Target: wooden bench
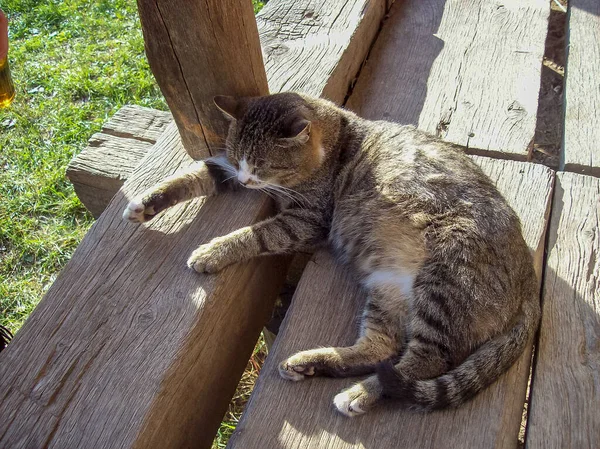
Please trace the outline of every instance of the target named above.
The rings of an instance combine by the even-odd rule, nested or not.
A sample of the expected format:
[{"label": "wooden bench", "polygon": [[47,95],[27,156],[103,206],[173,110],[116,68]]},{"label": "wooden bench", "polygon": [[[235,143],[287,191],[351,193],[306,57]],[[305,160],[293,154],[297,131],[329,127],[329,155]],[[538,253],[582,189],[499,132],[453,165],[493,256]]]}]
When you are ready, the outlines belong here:
[{"label": "wooden bench", "polygon": [[[524,440],[527,448],[593,448],[600,439],[599,379],[600,183],[597,178],[550,169],[528,162],[533,144],[541,66],[549,7],[547,0],[496,1],[410,0],[394,3],[356,83],[354,79],[391,1],[272,0],[257,18],[270,91],[293,89],[329,97],[342,104],[349,86],[354,85],[346,105],[368,118],[410,123],[465,146],[519,214],[543,291],[543,315],[539,339],[501,379],[462,408],[425,415],[410,414],[385,406],[355,420],[340,416],[331,405],[335,394],[354,380],[317,378],[296,384],[282,380],[276,365],[293,352],[321,345],[347,345],[356,338],[356,318],[364,297],[347,269],[336,264],[326,250],[319,251],[305,269],[282,328],[262,370],[249,404],[227,448],[399,448],[516,448],[530,381],[529,419]],[[185,44],[193,37],[210,44],[212,40],[174,22],[203,20],[189,3],[172,9],[139,2],[150,61],[170,105],[176,124],[170,124],[131,173],[40,305],[0,358],[0,447],[207,447],[268,312],[286,267],[269,259],[233,267],[214,277],[198,276],[181,268],[190,247],[269,213],[268,201],[252,195],[191,202],[170,210],[143,229],[132,229],[119,218],[128,196],[189,161],[178,137],[195,152],[217,144],[208,131],[221,127],[199,106],[210,93],[190,64],[195,50]],[[566,163],[568,154],[582,148],[594,155],[583,159],[586,173],[596,174],[597,141],[580,130],[597,127],[599,92],[592,87],[581,100],[580,80],[600,58],[600,50],[590,40],[583,57],[569,56],[563,169],[570,170],[579,165]],[[571,0],[572,38],[600,29],[600,16],[593,0]],[[589,113],[579,122],[568,117],[570,97]],[[205,68],[208,78],[224,74],[222,64]],[[212,20],[228,20],[214,0]],[[242,279],[253,287],[243,294],[237,287]],[[242,210],[234,220],[225,212],[232,207]],[[224,93],[235,92],[227,78]],[[170,40],[150,39],[168,33]]]},{"label": "wooden bench", "polygon": [[71,161],[66,170],[66,175],[72,183],[76,193],[81,201],[96,219],[104,211],[114,196],[121,188],[167,127],[173,120],[170,113],[154,109],[131,105],[127,105],[122,108],[104,124],[101,131],[94,134],[88,142],[88,146]]},{"label": "wooden bench", "polygon": [[531,401],[526,447],[535,449],[584,448],[597,448],[600,440],[600,416],[597,405],[600,399],[600,179],[573,173],[562,172],[557,175],[548,240],[543,293],[543,313],[532,384]]},{"label": "wooden bench", "polygon": [[600,79],[594,69],[600,62],[600,3],[592,0],[571,0],[568,27],[569,47],[565,85],[565,122],[562,161],[562,169],[592,175],[596,177],[560,171],[557,175],[546,251],[547,255],[544,277],[543,312],[532,384],[532,398],[526,445],[528,449],[590,448],[598,447],[600,440],[600,414],[597,409],[600,402],[600,178],[600,131],[597,125],[600,121]]}]

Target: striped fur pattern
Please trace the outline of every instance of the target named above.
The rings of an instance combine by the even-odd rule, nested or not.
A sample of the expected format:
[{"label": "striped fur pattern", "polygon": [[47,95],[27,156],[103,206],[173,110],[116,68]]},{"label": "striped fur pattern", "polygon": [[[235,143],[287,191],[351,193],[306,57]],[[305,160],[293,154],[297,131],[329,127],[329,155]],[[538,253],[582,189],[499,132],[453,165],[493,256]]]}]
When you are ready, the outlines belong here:
[{"label": "striped fur pattern", "polygon": [[493,184],[460,148],[441,141],[413,127],[363,119],[324,100],[288,93],[256,98],[216,97],[215,103],[231,121],[225,156],[198,163],[186,172],[170,178],[131,201],[123,216],[138,223],[149,219],[165,208],[198,195],[212,195],[239,185],[264,191],[275,198],[281,211],[276,216],[207,243],[192,253],[187,265],[200,272],[215,272],[230,264],[263,255],[289,253],[329,243],[339,260],[353,269],[367,296],[357,341],[352,347],[315,349],[294,354],[278,366],[282,377],[296,382],[315,375],[342,376],[373,374],[335,397],[334,405],[349,417],[365,412],[386,397],[395,398],[407,408],[423,412],[460,405],[496,380],[517,360],[537,329],[540,314],[537,282],[529,251],[522,235],[519,220]]}]

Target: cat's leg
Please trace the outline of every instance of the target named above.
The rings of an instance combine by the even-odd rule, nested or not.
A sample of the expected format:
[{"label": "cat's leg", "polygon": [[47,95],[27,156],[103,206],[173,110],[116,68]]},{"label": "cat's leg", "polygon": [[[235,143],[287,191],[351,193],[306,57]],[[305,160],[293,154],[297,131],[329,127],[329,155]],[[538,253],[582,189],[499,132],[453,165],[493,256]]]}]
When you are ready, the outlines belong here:
[{"label": "cat's leg", "polygon": [[355,376],[374,372],[378,364],[383,361],[398,356],[402,348],[404,340],[404,323],[407,312],[406,298],[399,295],[397,290],[380,288],[371,290],[364,310],[361,325],[361,335],[354,345],[347,347],[321,348],[299,352],[281,363],[278,369],[282,377],[294,381],[303,380],[305,376],[326,375],[337,377],[344,377]]},{"label": "cat's leg", "polygon": [[[409,379],[427,379],[437,377],[446,372],[449,368],[444,356],[440,355],[436,349],[432,351],[431,342],[423,342],[413,339],[409,343],[407,348],[398,363],[394,365],[394,370],[400,375],[405,376]],[[378,376],[371,376],[366,379],[343,391],[334,397],[334,404],[341,413],[351,417],[367,412],[383,399],[385,393],[384,388]],[[437,392],[433,391],[432,396],[435,400]]]},{"label": "cat's leg", "polygon": [[287,254],[306,249],[322,241],[326,238],[328,230],[321,211],[314,209],[298,209],[285,210],[274,217],[214,239],[210,242],[201,246],[194,251],[188,260],[188,266],[199,272],[213,273],[231,264],[248,260],[261,255]]},{"label": "cat's leg", "polygon": [[202,162],[196,162],[186,169],[174,174],[140,194],[130,201],[123,214],[124,219],[139,223],[147,221],[151,219],[160,212],[181,202],[200,196],[211,196],[233,187],[236,174],[233,167],[228,166],[225,162],[215,163],[215,159]]},{"label": "cat's leg", "polygon": [[[416,304],[410,325],[412,334],[405,351],[398,362],[394,365],[393,369],[397,375],[412,379],[428,379],[437,377],[451,369],[453,362],[449,339],[447,331],[451,323],[446,321],[448,317],[440,317],[439,309],[434,302]],[[381,401],[385,394],[384,388],[378,376],[372,376],[339,393],[334,400],[335,407],[342,413],[348,416],[354,416],[364,413]],[[432,392],[433,398],[438,392]]]},{"label": "cat's leg", "polygon": [[371,409],[383,399],[383,388],[377,376],[373,375],[366,379],[341,392],[335,396],[333,402],[338,411],[349,417],[354,417],[364,413]]}]

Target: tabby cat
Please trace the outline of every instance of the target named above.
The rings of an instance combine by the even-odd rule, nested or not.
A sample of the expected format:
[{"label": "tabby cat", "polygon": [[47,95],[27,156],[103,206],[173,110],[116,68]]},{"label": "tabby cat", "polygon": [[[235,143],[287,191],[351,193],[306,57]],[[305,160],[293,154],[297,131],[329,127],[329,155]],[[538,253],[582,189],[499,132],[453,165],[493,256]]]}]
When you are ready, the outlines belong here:
[{"label": "tabby cat", "polygon": [[333,401],[338,410],[349,417],[364,413],[385,397],[396,398],[409,409],[425,411],[458,406],[495,381],[517,360],[536,331],[539,319],[538,286],[530,254],[521,232],[519,219],[489,179],[459,147],[437,139],[412,127],[387,122],[365,120],[327,101],[293,93],[251,98],[215,97],[215,103],[230,120],[226,155],[199,162],[145,192],[129,203],[123,218],[142,223],[173,204],[201,195],[213,195],[240,185],[261,190],[276,197],[280,212],[276,216],[215,239],[193,251],[187,265],[198,272],[213,273],[230,264],[263,255],[290,253],[329,243],[340,261],[351,266],[367,295],[357,342],[351,347],[313,349],[296,353],[279,365],[280,376],[296,382],[315,375],[344,376],[375,374],[337,395]]}]

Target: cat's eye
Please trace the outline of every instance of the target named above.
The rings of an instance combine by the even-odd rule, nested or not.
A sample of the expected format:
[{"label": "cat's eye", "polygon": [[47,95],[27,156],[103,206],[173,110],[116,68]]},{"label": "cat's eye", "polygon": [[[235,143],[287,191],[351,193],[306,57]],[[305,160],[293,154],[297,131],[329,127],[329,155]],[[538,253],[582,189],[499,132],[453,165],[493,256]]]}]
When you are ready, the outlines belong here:
[{"label": "cat's eye", "polygon": [[286,170],[289,168],[286,166],[281,166],[274,165],[270,166],[270,169],[275,170]]}]

